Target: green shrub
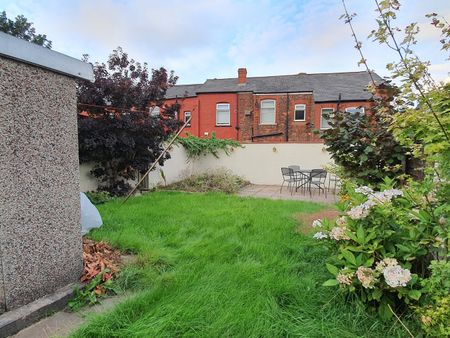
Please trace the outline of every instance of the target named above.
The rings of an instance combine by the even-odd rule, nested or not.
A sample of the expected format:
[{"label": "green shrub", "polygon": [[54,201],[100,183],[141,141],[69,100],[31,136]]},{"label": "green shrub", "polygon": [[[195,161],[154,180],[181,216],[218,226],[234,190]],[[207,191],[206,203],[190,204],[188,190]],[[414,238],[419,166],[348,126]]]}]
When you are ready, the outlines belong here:
[{"label": "green shrub", "polygon": [[249,184],[249,182],[238,176],[223,170],[219,170],[212,173],[204,173],[192,176],[163,188],[170,190],[177,190],[193,192],[222,192],[231,194],[236,193],[245,185]]},{"label": "green shrub", "polygon": [[430,277],[422,281],[423,288],[427,295],[427,300],[425,304],[416,308],[416,313],[419,315],[421,324],[423,329],[429,337],[450,337],[450,262],[440,261],[432,261],[430,267],[432,273]]},{"label": "green shrub", "polygon": [[112,199],[113,198],[109,192],[105,191],[91,191],[85,193],[86,195],[89,199],[94,205],[102,204]]},{"label": "green shrub", "polygon": [[220,150],[224,151],[226,155],[229,155],[230,151],[237,147],[243,147],[239,142],[231,139],[218,139],[213,131],[211,138],[201,138],[194,136],[190,134],[186,137],[177,139],[178,143],[182,144],[186,151],[189,159],[195,158],[199,157],[203,155],[211,154],[217,158],[219,157],[219,152]]},{"label": "green shrub", "polygon": [[324,241],[334,254],[326,268],[336,277],[325,282],[327,286],[340,286],[341,290],[355,295],[366,304],[378,308],[380,315],[385,318],[393,314],[389,306],[393,309],[418,302],[427,291],[419,282],[430,276],[429,264],[432,258],[447,259],[448,247],[448,234],[445,217],[448,207],[436,191],[426,189],[435,186],[426,182],[413,183],[401,190],[392,188],[393,180],[385,179],[385,183],[381,185],[382,190],[377,192],[366,186],[356,187],[349,184],[346,188],[348,196],[346,202],[341,205],[342,216],[334,222],[315,220],[312,226],[319,230],[313,237]]}]

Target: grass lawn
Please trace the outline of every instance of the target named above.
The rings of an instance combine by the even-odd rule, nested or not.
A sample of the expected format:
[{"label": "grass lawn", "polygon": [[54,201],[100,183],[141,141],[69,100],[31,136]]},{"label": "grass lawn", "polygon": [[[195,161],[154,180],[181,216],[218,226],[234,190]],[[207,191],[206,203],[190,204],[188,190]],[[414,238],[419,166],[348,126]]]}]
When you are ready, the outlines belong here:
[{"label": "grass lawn", "polygon": [[99,207],[105,225],[91,235],[98,240],[103,239],[118,247],[138,253],[140,272],[137,282],[132,267],[123,273],[130,273],[130,284],[139,284],[140,289],[135,296],[120,304],[112,311],[91,319],[87,324],[75,333],[74,337],[320,337],[406,337],[405,332],[392,323],[384,325],[352,303],[347,303],[334,289],[320,286],[329,276],[324,266],[327,253],[320,243],[307,236],[296,233],[296,214],[315,212],[323,207],[313,203],[244,198],[216,193],[204,194],[193,194],[174,192],[156,192],[132,199],[123,206],[116,200]]}]

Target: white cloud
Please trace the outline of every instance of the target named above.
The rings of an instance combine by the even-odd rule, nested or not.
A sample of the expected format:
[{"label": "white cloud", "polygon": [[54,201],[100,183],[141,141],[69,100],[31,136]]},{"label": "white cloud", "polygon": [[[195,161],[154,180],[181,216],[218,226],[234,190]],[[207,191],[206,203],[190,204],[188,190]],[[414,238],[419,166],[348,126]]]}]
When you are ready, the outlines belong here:
[{"label": "white cloud", "polygon": [[[338,19],[343,11],[340,0],[285,0],[281,1],[267,0],[197,0],[193,2],[178,0],[157,1],[133,0],[62,1],[0,0],[0,5],[11,15],[23,14],[33,21],[39,32],[45,32],[54,43],[54,49],[76,57],[88,52],[93,60],[105,61],[110,51],[120,45],[135,59],[148,62],[151,67],[164,66],[169,69],[174,69],[180,77],[180,83],[202,82],[207,78],[236,76],[237,67],[247,67],[249,76],[281,74],[359,70],[356,65],[359,58],[348,26]],[[402,26],[410,21],[419,21],[422,29],[419,37],[423,43],[418,45],[417,52],[422,58],[431,60],[433,73],[439,80],[447,76],[445,55],[439,52],[439,32],[424,17],[424,13],[435,12],[450,16],[448,0],[423,1],[419,0],[404,0],[404,6],[399,17]],[[370,66],[381,75],[387,75],[385,64],[398,58],[394,52],[371,41],[367,36],[376,25],[373,3],[359,0],[347,0],[349,11],[359,13],[353,22]]]}]

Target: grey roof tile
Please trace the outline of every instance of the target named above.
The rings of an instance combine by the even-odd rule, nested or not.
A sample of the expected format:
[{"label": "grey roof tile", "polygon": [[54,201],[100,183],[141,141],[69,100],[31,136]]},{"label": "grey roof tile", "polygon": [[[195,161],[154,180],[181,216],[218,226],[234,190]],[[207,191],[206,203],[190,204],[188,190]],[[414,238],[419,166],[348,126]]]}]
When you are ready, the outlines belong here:
[{"label": "grey roof tile", "polygon": [[204,84],[191,84],[187,85],[177,85],[168,88],[165,95],[166,99],[176,98],[191,97],[196,96],[197,90]]},{"label": "grey roof tile", "polygon": [[[357,100],[365,100],[370,99],[372,95],[365,90],[370,81],[370,76],[366,71],[360,72],[328,73],[307,74],[303,73],[293,75],[289,75],[258,77],[248,77],[246,84],[238,84],[237,78],[215,79],[208,79],[204,84],[191,86],[183,85],[172,87],[166,96],[169,98],[174,97],[174,93],[188,92],[191,97],[195,93],[243,92],[248,91],[258,93],[314,92],[314,97],[316,102],[337,101],[340,93],[342,101]],[[376,74],[373,74],[374,78],[377,83],[383,82],[383,79]],[[178,95],[179,98],[185,95]]]}]

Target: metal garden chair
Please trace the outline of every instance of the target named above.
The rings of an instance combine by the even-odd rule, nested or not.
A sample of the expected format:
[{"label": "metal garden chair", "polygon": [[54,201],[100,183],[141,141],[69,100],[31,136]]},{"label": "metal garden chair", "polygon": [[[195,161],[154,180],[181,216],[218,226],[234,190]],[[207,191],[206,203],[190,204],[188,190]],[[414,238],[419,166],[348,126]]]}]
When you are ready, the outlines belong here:
[{"label": "metal garden chair", "polygon": [[282,191],[283,186],[287,181],[287,186],[292,196],[293,190],[297,186],[297,182],[299,182],[299,177],[294,171],[292,168],[284,167],[282,167],[281,170],[283,182],[280,188],[280,194]]},{"label": "metal garden chair", "polygon": [[310,194],[311,196],[311,190],[312,186],[318,187],[319,195],[321,190],[325,193],[325,198],[326,196],[326,190],[325,183],[327,176],[327,171],[323,169],[313,169],[311,171],[309,183],[309,188]]}]

